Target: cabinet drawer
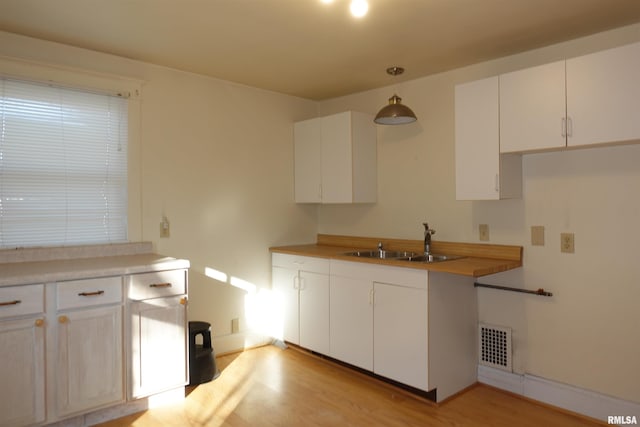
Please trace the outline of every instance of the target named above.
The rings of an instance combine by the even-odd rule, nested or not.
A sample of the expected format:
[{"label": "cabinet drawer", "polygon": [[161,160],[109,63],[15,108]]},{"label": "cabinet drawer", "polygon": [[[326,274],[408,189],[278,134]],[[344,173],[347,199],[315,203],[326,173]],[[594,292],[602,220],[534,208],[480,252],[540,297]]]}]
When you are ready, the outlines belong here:
[{"label": "cabinet drawer", "polygon": [[57,309],[60,310],[101,305],[118,303],[122,301],[122,277],[114,277],[98,278],[61,282],[57,283],[56,289],[57,297]]},{"label": "cabinet drawer", "polygon": [[128,294],[129,299],[139,300],[185,294],[186,292],[187,270],[171,270],[149,273],[135,274],[130,276],[130,282]]},{"label": "cabinet drawer", "polygon": [[329,269],[330,263],[328,259],[294,255],[276,253],[272,253],[272,266],[276,266],[296,270],[325,274],[329,274]]},{"label": "cabinet drawer", "polygon": [[33,285],[6,287],[0,288],[0,318],[19,316],[44,312],[44,285],[43,284]]}]

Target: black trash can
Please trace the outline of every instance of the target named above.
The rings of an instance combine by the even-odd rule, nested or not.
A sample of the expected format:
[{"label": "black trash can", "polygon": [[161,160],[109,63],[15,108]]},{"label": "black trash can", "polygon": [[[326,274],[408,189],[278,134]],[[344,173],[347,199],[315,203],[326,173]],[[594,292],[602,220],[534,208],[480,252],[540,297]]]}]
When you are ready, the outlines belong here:
[{"label": "black trash can", "polygon": [[[215,355],[211,341],[211,326],[209,323],[200,321],[188,321],[189,333],[189,367],[190,381],[189,385],[195,385],[205,383],[217,378],[220,374],[216,366]],[[202,338],[202,344],[196,344],[196,339],[199,334]]]}]

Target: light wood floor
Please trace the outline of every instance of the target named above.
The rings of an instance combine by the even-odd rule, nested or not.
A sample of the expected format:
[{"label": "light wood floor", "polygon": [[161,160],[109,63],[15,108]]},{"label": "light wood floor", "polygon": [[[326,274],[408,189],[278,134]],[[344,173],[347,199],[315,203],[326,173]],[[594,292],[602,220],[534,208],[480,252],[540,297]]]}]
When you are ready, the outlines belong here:
[{"label": "light wood floor", "polygon": [[182,404],[150,410],[101,424],[102,427],[125,426],[147,427],[166,426],[206,426],[245,427],[268,426],[387,426],[393,427],[424,426],[563,427],[603,425],[593,421],[556,410],[480,384],[440,405],[415,398],[391,386],[345,368],[294,349],[283,350],[272,346],[268,346],[218,358],[217,363],[223,374],[215,380],[192,389]]}]

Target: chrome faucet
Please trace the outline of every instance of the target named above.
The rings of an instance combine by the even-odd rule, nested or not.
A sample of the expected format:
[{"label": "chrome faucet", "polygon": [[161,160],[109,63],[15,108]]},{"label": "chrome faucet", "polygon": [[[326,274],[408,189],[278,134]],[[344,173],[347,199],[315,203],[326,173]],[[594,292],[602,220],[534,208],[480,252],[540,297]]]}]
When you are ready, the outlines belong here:
[{"label": "chrome faucet", "polygon": [[380,258],[382,258],[384,253],[383,244],[382,242],[379,242],[377,246],[377,248]]},{"label": "chrome faucet", "polygon": [[427,256],[431,254],[431,236],[437,232],[433,229],[430,229],[428,223],[423,223],[424,227],[425,227],[424,236],[424,255]]}]

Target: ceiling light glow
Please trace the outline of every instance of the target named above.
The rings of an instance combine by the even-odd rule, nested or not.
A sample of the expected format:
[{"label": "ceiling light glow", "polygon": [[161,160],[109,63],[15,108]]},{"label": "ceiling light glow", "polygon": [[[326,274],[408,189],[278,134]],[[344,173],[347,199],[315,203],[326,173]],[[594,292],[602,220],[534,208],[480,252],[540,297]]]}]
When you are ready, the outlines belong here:
[{"label": "ceiling light glow", "polygon": [[350,6],[350,10],[352,15],[357,18],[360,18],[366,15],[368,11],[369,6],[367,0],[352,0]]}]

